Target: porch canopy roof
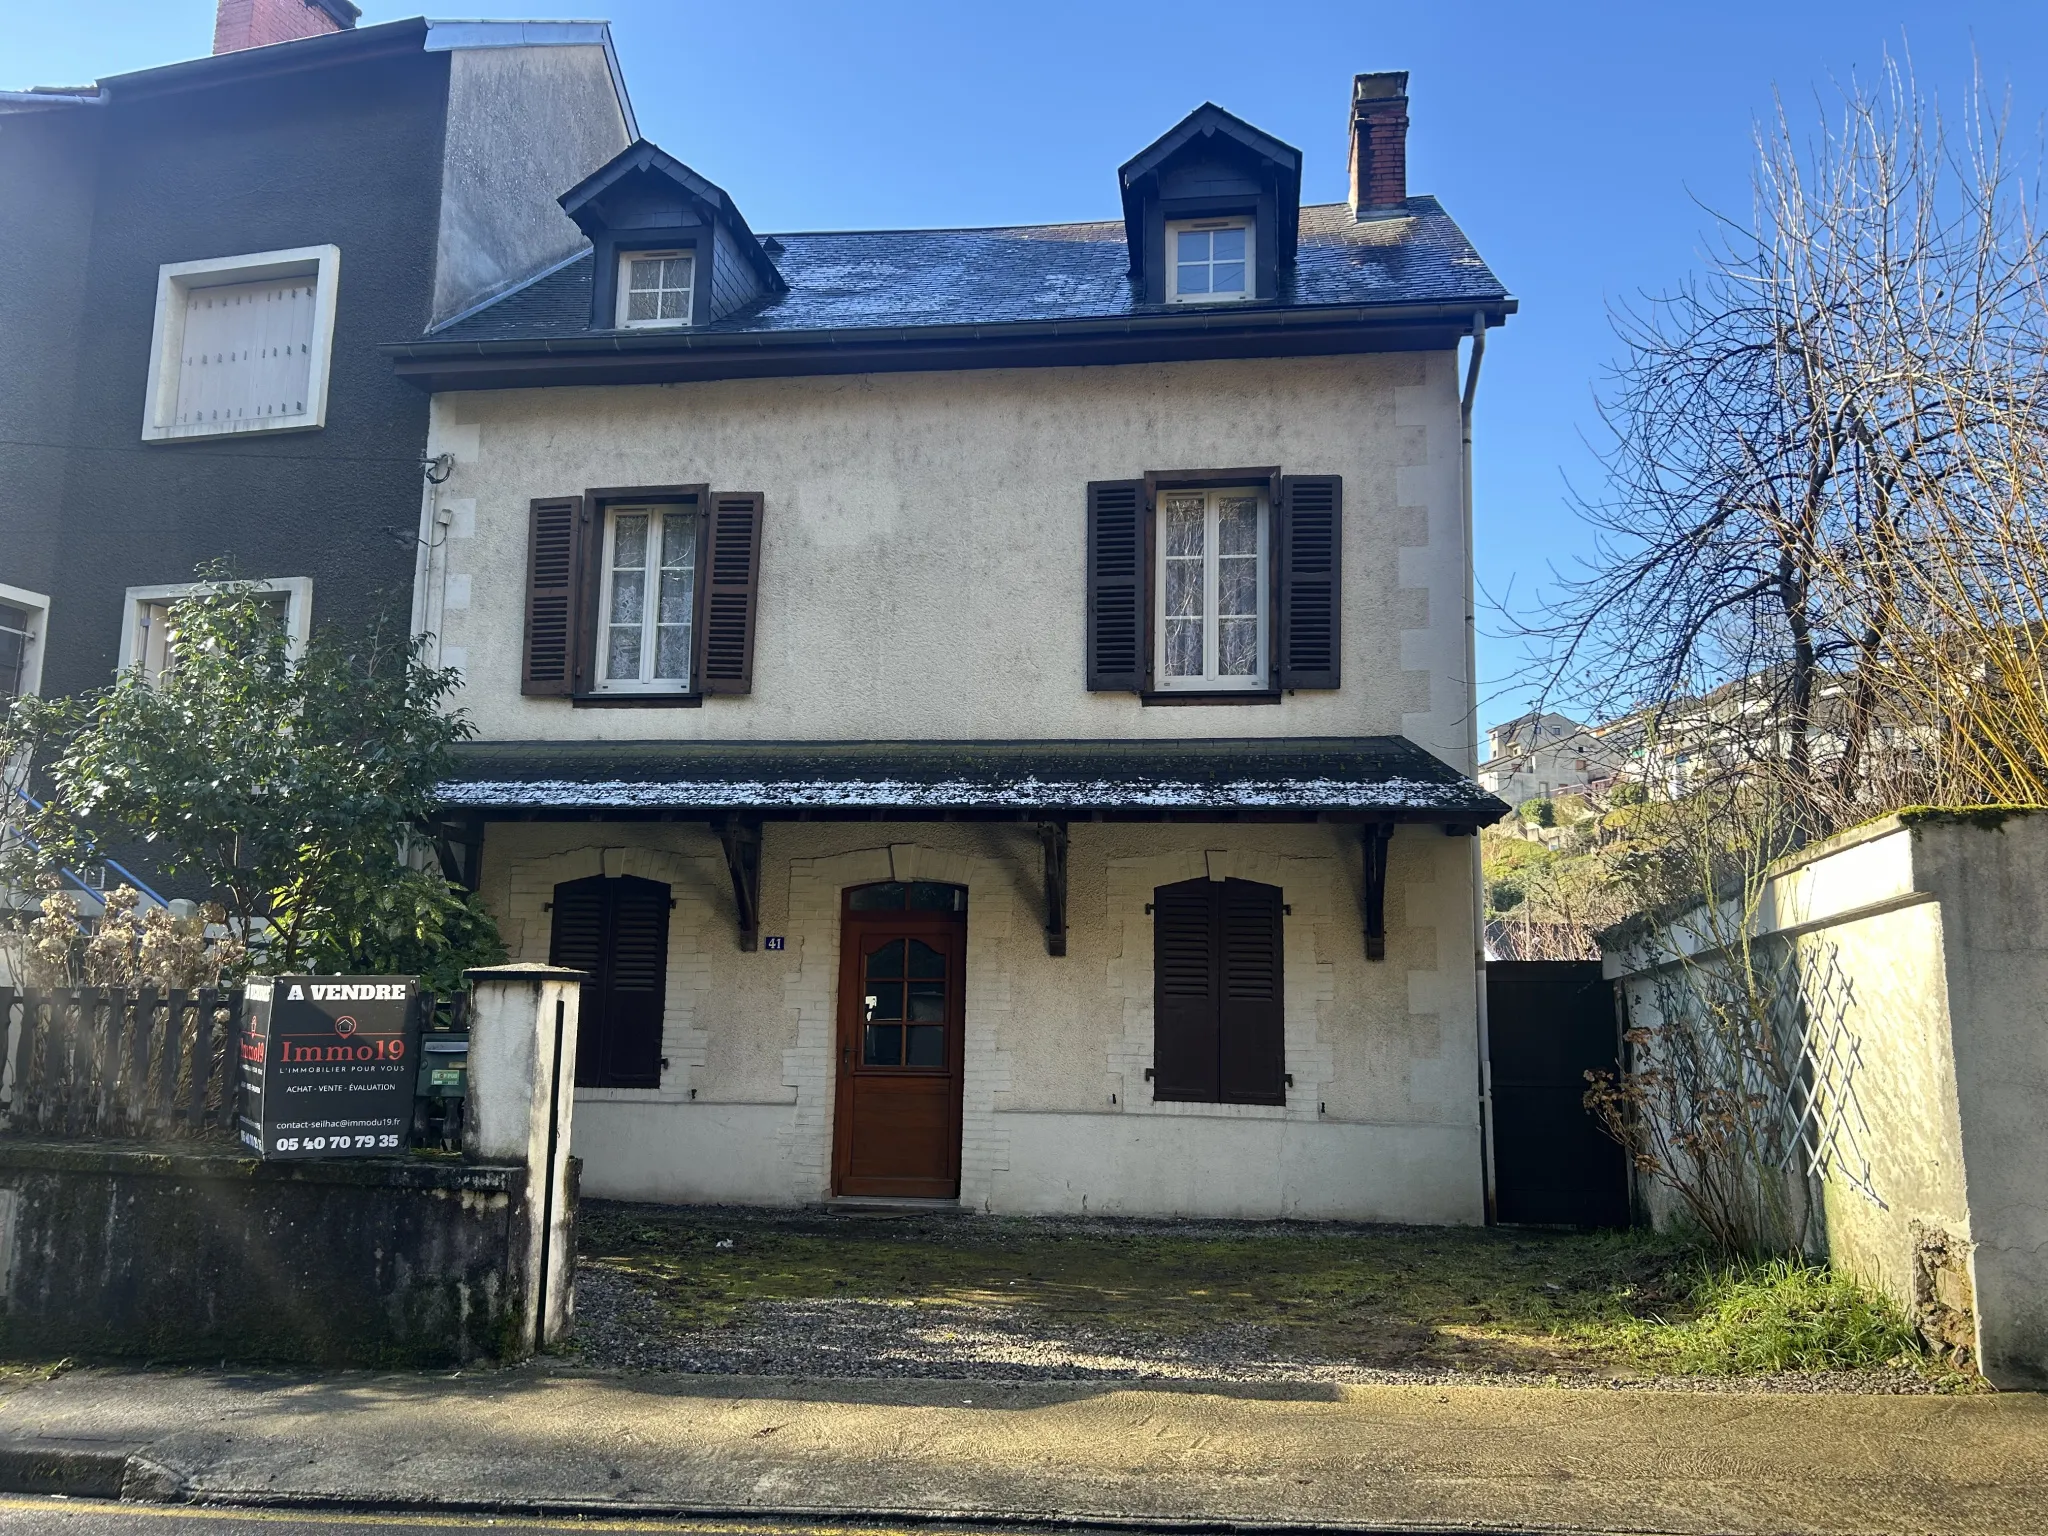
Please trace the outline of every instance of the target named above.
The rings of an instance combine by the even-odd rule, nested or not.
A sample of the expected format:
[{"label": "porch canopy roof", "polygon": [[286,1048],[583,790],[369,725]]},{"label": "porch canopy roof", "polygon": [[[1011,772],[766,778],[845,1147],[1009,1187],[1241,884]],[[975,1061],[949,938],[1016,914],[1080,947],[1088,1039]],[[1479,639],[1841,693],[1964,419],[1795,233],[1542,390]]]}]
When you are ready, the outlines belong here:
[{"label": "porch canopy roof", "polygon": [[1439,823],[1462,830],[1494,822],[1509,811],[1504,803],[1402,736],[1137,741],[596,742],[492,741],[460,744],[455,775],[438,787],[446,810],[497,819],[579,819],[593,817],[930,820],[934,819],[1273,820]]}]

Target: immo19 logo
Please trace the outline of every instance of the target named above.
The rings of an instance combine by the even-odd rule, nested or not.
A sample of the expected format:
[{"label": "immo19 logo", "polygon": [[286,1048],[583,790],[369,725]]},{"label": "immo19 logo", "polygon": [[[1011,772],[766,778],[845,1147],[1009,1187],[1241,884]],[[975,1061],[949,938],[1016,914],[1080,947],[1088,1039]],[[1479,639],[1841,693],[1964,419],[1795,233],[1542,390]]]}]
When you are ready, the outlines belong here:
[{"label": "immo19 logo", "polygon": [[342,1038],[335,1044],[287,1038],[279,1041],[281,1062],[289,1064],[317,1063],[396,1062],[406,1058],[406,1042],[401,1036],[380,1036],[355,1039],[359,1026],[353,1016],[341,1015],[334,1020],[335,1033]]}]

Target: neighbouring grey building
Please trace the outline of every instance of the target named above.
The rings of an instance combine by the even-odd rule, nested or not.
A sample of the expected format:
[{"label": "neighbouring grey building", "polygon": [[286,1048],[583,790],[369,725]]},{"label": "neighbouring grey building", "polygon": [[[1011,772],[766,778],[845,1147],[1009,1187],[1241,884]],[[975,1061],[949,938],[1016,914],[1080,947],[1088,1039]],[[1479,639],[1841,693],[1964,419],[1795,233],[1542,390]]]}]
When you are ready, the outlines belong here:
[{"label": "neighbouring grey building", "polygon": [[401,625],[410,605],[428,414],[426,399],[392,375],[375,344],[448,318],[529,279],[581,245],[554,195],[632,142],[636,126],[604,22],[402,22],[359,28],[349,0],[220,0],[214,56],[68,87],[0,91],[0,692],[68,693],[105,683],[124,667],[161,665],[177,602],[202,562],[227,557],[238,575],[272,585],[294,631],[395,605]]}]

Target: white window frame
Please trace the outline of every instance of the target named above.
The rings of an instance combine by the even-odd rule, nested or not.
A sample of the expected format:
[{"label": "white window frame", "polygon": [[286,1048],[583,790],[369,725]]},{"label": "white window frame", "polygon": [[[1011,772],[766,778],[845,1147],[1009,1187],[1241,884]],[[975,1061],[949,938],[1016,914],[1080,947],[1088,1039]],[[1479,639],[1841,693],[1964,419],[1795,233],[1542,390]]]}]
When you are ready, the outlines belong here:
[{"label": "white window frame", "polygon": [[[1166,297],[1169,303],[1187,304],[1250,302],[1256,295],[1256,230],[1254,217],[1250,215],[1231,215],[1212,218],[1168,221],[1166,225],[1164,256]],[[1182,232],[1223,230],[1241,228],[1245,233],[1245,286],[1243,292],[1219,294],[1211,292],[1183,294],[1179,291],[1178,235]]]},{"label": "white window frame", "polygon": [[[336,245],[323,245],[160,265],[141,437],[147,443],[250,433],[305,431],[325,428],[341,252]],[[188,298],[195,289],[303,276],[314,280],[314,316],[305,413],[289,417],[255,417],[215,423],[178,423],[176,418]]]},{"label": "white window frame", "polygon": [[[693,324],[697,253],[691,248],[620,251],[618,259],[615,308],[617,328],[675,328]],[[685,314],[679,319],[654,318],[634,321],[627,317],[631,293],[630,274],[632,261],[654,259],[674,260],[685,259],[690,263],[690,280],[684,291],[686,295]]]},{"label": "white window frame", "polygon": [[[118,676],[147,661],[140,648],[145,644],[151,608],[219,590],[219,583],[194,582],[130,588],[126,590],[116,672]],[[310,577],[252,580],[245,584],[260,592],[284,594],[288,653],[294,660],[302,653],[309,635],[313,583]],[[159,676],[145,671],[144,680],[154,687]]]},{"label": "white window frame", "polygon": [[[687,501],[608,503],[604,508],[596,634],[592,662],[592,692],[608,694],[687,694],[694,691],[698,631],[702,618],[696,603],[702,581],[698,567],[704,555],[704,506]],[[692,610],[690,642],[686,673],[682,679],[648,677],[656,656],[659,594],[657,582],[651,581],[643,588],[641,678],[616,680],[608,677],[610,615],[612,604],[616,523],[619,515],[645,515],[649,524],[644,573],[660,571],[658,523],[663,514],[688,511],[696,517],[697,535],[692,564]]]},{"label": "white window frame", "polygon": [[[1262,486],[1211,487],[1161,485],[1156,493],[1153,520],[1152,620],[1154,633],[1153,688],[1158,691],[1229,692],[1271,690],[1273,614],[1272,517],[1269,492]],[[1220,650],[1218,628],[1218,514],[1220,499],[1253,496],[1258,502],[1258,567],[1255,588],[1258,598],[1258,656],[1255,671],[1249,676],[1222,677],[1217,671]],[[1198,495],[1205,497],[1203,636],[1204,672],[1200,677],[1172,677],[1167,673],[1167,541],[1164,530],[1169,496]]]},{"label": "white window frame", "polygon": [[[27,642],[24,651],[20,689],[16,697],[39,695],[46,644],[50,600],[47,595],[0,583],[0,602],[28,611]],[[10,696],[0,692],[0,702]]]}]

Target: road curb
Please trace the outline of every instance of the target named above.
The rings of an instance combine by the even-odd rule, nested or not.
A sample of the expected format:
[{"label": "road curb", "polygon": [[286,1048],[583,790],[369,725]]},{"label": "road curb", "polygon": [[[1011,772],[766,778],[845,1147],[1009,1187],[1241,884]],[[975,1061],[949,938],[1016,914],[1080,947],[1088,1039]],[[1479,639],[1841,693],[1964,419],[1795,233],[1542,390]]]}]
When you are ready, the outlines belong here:
[{"label": "road curb", "polygon": [[452,1516],[563,1519],[663,1520],[749,1524],[767,1528],[784,1525],[1097,1532],[1147,1532],[1167,1536],[1678,1536],[1660,1527],[1607,1528],[1572,1524],[1502,1524],[1312,1522],[980,1509],[877,1508],[849,1506],[745,1506],[574,1498],[489,1500],[356,1498],[330,1494],[194,1489],[182,1484],[164,1499],[203,1507],[335,1511],[417,1517]]},{"label": "road curb", "polygon": [[106,1445],[58,1441],[0,1444],[0,1493],[62,1496],[74,1498],[152,1502],[181,1502],[188,1499],[184,1479],[174,1471],[132,1449],[111,1448]]}]

